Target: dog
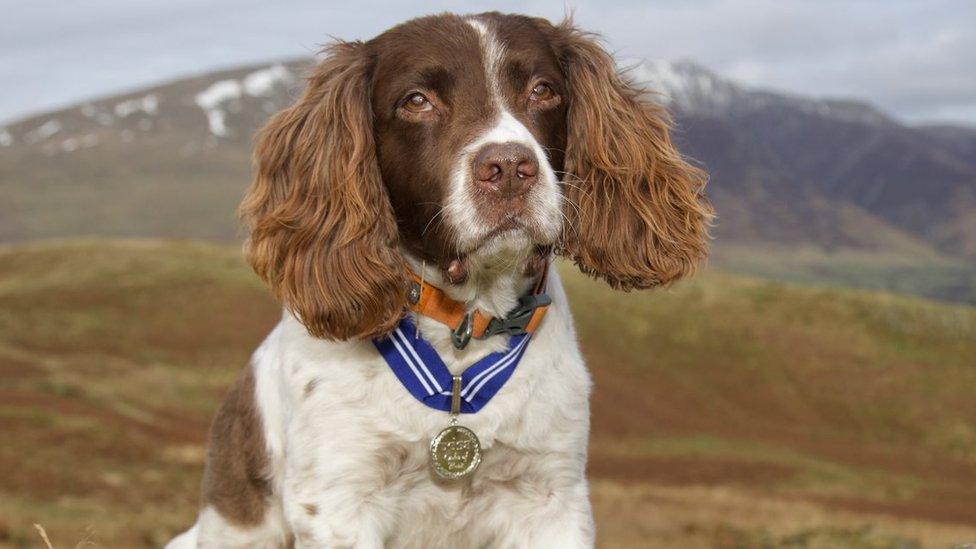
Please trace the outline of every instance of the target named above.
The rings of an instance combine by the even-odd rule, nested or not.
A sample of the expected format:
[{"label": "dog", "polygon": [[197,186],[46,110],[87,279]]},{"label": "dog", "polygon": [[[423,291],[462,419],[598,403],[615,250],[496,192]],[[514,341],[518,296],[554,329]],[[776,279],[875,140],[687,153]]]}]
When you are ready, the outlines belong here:
[{"label": "dog", "polygon": [[[168,547],[542,547],[593,547],[595,531],[585,474],[591,381],[579,349],[566,297],[551,258],[568,258],[582,271],[620,290],[655,288],[689,275],[706,256],[711,209],[703,193],[706,175],[683,158],[670,141],[668,114],[625,78],[594,36],[566,21],[560,24],[525,16],[488,13],[470,16],[438,15],[409,20],[366,42],[338,42],[328,47],[295,104],[272,117],[256,138],[254,181],[242,201],[241,215],[250,232],[245,256],[284,306],[283,316],[228,393],[212,424],[197,523]],[[493,357],[494,363],[469,380],[466,371]],[[435,373],[417,353],[426,353],[442,369]]]}]

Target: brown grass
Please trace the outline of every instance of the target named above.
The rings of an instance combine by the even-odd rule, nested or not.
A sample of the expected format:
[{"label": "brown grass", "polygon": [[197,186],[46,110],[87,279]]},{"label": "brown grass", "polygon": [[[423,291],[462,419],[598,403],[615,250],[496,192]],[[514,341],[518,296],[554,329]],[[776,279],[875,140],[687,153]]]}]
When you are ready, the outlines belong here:
[{"label": "brown grass", "polygon": [[[944,547],[976,538],[976,376],[976,311],[881,294],[799,288],[711,273],[669,292],[617,294],[564,269],[582,342],[595,379],[590,472],[601,546],[852,547]],[[279,317],[278,308],[238,258],[239,251],[197,244],[148,241],[89,241],[0,249],[0,428],[7,442],[0,450],[0,547],[37,547],[41,541],[32,524],[42,524],[54,544],[82,539],[106,547],[159,546],[194,520],[208,421],[226,388],[253,349]]]}]

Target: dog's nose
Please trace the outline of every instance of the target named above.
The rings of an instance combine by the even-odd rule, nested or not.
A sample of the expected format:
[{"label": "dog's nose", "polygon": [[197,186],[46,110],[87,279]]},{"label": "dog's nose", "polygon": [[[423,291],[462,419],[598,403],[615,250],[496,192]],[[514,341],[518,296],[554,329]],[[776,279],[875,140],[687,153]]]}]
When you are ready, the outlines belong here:
[{"label": "dog's nose", "polygon": [[480,149],[474,159],[473,166],[473,171],[475,182],[484,188],[507,198],[517,196],[529,190],[536,181],[539,167],[535,155],[527,146],[512,142],[487,144]]}]

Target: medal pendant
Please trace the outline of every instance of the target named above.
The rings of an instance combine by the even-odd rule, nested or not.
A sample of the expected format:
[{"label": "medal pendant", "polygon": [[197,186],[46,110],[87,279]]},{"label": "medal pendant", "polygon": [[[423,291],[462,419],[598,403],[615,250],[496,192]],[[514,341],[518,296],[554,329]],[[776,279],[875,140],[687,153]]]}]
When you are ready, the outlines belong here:
[{"label": "medal pendant", "polygon": [[474,432],[466,427],[456,424],[460,409],[461,376],[454,376],[453,381],[451,411],[451,424],[432,438],[429,450],[432,469],[441,478],[453,480],[463,478],[473,473],[479,466],[482,458],[480,442]]},{"label": "medal pendant", "polygon": [[452,424],[438,433],[431,441],[430,448],[430,455],[432,468],[437,475],[446,479],[460,479],[473,473],[481,463],[481,447],[478,439],[474,432],[465,427]]}]

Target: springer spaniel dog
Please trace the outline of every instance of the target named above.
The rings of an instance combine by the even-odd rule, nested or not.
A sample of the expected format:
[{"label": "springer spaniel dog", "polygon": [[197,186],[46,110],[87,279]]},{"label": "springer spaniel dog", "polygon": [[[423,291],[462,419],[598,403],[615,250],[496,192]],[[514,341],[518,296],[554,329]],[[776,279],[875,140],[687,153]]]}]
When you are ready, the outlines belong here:
[{"label": "springer spaniel dog", "polygon": [[706,176],[685,161],[670,141],[667,114],[624,78],[594,37],[566,22],[556,25],[539,18],[488,13],[474,16],[437,15],[405,22],[366,42],[340,42],[329,47],[296,103],[273,117],[256,139],[256,176],[240,208],[251,234],[246,249],[249,263],[285,305],[282,320],[257,350],[217,413],[211,431],[198,521],[168,547],[355,547],[359,548],[592,547],[595,532],[585,475],[591,382],[577,343],[569,307],[551,258],[570,257],[580,270],[622,291],[663,286],[690,273],[705,256],[710,207],[702,195]]}]

